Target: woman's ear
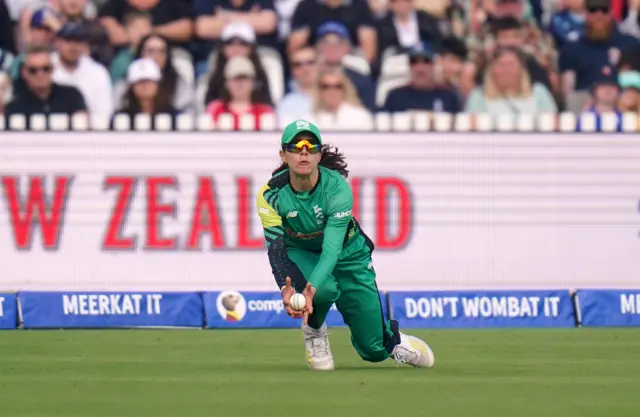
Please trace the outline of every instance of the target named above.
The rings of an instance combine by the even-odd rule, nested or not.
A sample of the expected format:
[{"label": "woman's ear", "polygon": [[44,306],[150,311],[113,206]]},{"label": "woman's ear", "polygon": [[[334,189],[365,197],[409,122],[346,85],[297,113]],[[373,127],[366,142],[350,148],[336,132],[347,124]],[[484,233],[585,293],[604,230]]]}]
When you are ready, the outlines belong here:
[{"label": "woman's ear", "polygon": [[286,164],[285,155],[284,151],[282,150],[280,150],[279,153],[279,155],[283,164]]}]

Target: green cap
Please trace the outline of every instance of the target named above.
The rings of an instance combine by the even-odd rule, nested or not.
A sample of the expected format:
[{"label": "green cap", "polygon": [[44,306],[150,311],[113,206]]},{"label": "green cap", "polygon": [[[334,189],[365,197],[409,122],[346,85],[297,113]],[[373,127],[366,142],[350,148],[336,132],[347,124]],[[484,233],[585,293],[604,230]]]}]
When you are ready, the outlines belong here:
[{"label": "green cap", "polygon": [[307,132],[311,134],[317,139],[320,144],[322,144],[321,134],[317,126],[310,122],[305,120],[300,119],[290,123],[285,128],[282,134],[281,143],[283,145],[287,144],[292,142],[295,137],[300,133]]}]

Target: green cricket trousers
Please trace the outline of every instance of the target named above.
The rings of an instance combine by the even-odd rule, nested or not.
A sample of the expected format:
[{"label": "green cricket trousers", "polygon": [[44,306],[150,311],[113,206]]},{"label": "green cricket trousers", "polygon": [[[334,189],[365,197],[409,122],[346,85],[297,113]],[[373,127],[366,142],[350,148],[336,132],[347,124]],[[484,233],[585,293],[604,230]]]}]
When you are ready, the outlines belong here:
[{"label": "green cricket trousers", "polygon": [[[344,248],[331,275],[320,288],[316,288],[313,305],[314,311],[307,321],[310,327],[318,329],[322,326],[331,307],[335,303],[351,333],[351,343],[363,360],[371,362],[380,362],[389,358],[393,349],[401,341],[396,321],[385,321],[376,283],[376,277],[371,258],[372,248],[363,235],[359,235]],[[288,256],[298,267],[306,279],[310,276],[320,257],[320,253],[298,248],[288,247]],[[303,287],[300,283],[293,283],[298,292],[302,291]]]}]

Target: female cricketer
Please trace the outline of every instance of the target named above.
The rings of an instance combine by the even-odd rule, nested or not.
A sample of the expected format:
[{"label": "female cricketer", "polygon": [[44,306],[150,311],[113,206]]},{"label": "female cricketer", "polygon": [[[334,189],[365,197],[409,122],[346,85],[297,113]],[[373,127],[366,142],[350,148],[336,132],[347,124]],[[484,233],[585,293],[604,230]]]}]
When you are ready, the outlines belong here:
[{"label": "female cricketer", "polygon": [[[308,121],[298,120],[286,126],[282,134],[280,156],[283,164],[273,172],[273,177],[259,191],[256,203],[267,243],[269,261],[276,281],[281,291],[284,306],[290,317],[301,318],[308,364],[309,368],[316,370],[334,370],[334,363],[330,348],[325,320],[329,310],[334,303],[350,330],[352,345],[364,361],[381,362],[391,357],[398,362],[421,368],[433,367],[435,358],[431,348],[422,340],[399,332],[397,321],[384,321],[371,255],[375,246],[352,215],[353,194],[346,180],[348,173],[343,155],[323,144],[319,128]],[[306,304],[303,310],[295,311],[288,302],[296,290],[305,296]]]}]

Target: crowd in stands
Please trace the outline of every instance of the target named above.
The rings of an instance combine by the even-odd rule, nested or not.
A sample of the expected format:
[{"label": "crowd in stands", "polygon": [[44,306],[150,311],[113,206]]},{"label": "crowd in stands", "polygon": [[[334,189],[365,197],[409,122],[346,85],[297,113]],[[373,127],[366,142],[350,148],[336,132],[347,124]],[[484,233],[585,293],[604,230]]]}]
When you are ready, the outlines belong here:
[{"label": "crowd in stands", "polygon": [[[230,115],[236,129],[242,115],[274,115],[280,124],[298,118],[327,121],[338,127],[371,127],[376,112],[394,113],[416,111],[502,115],[536,115],[561,112],[605,114],[640,113],[640,0],[92,0],[0,0],[0,115],[83,114],[113,119],[120,114],[209,115],[214,122]],[[255,128],[260,128],[260,117],[255,118]]]}]

